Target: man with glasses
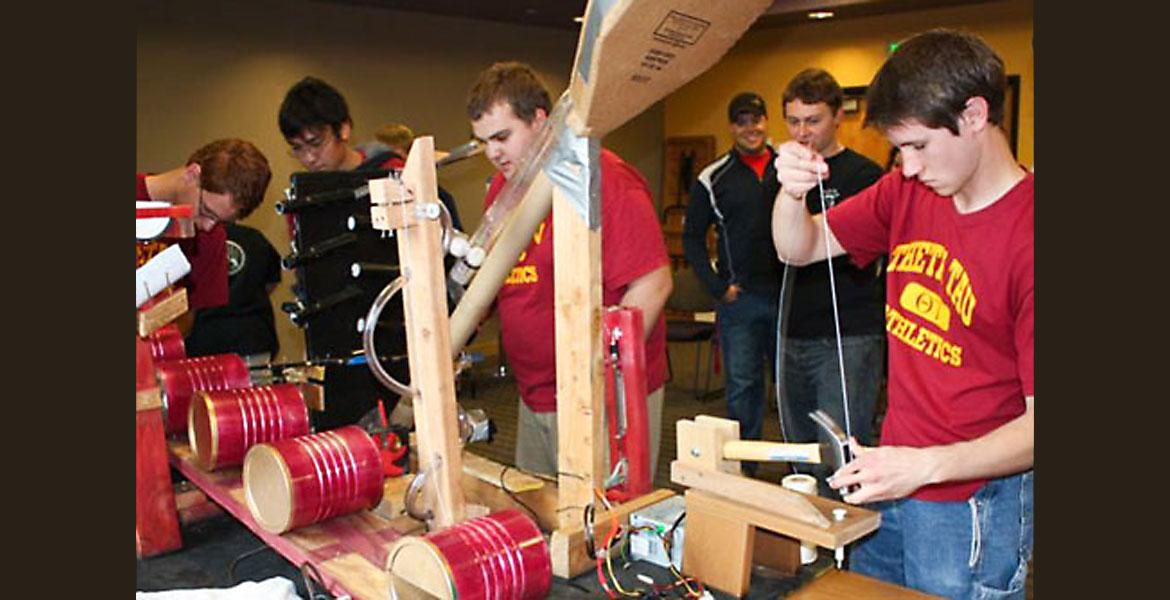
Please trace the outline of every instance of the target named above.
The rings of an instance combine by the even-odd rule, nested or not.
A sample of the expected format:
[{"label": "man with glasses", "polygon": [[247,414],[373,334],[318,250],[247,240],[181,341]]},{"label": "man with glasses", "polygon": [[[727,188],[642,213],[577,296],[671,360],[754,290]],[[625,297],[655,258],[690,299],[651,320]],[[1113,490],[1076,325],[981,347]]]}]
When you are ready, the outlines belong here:
[{"label": "man with glasses", "polygon": [[[402,170],[406,158],[381,141],[373,141],[354,146],[350,145],[353,123],[346,100],[337,89],[319,78],[308,76],[293,85],[287,92],[279,110],[278,125],[289,147],[289,154],[309,171]],[[448,192],[440,187],[438,193],[451,215],[454,227],[462,229],[454,199]]]},{"label": "man with glasses", "polygon": [[[154,174],[137,173],[136,200],[164,201],[179,205],[189,205],[194,208],[196,235],[178,242],[191,265],[191,271],[186,278],[189,312],[179,323],[181,330],[190,325],[190,317],[198,309],[225,305],[228,301],[228,266],[226,232],[221,224],[235,221],[251,214],[262,201],[271,176],[268,160],[252,143],[238,139],[220,139],[212,142],[196,150],[181,167]],[[138,244],[136,251],[137,265],[141,265],[166,248],[167,243],[158,239]]]}]

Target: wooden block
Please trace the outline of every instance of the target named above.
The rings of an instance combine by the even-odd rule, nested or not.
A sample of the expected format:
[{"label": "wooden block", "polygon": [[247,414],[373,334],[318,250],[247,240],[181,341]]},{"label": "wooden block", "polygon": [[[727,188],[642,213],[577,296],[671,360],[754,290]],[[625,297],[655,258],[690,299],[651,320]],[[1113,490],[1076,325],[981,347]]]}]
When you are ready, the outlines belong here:
[{"label": "wooden block", "polygon": [[847,571],[831,569],[802,587],[787,598],[794,600],[854,600],[860,598],[868,600],[926,600],[938,597]]},{"label": "wooden block", "polygon": [[166,325],[188,311],[188,302],[186,289],[182,287],[174,288],[169,292],[164,292],[139,308],[137,315],[137,334],[141,337],[147,337],[156,330]]},{"label": "wooden block", "polygon": [[[586,555],[584,525],[583,519],[576,523],[565,526],[553,531],[550,543],[550,553],[554,575],[563,578],[570,578],[585,572],[596,563]],[[674,492],[667,489],[658,489],[615,507],[610,511],[596,513],[594,520],[594,536],[595,544],[600,545],[604,536],[612,526],[613,518],[621,525],[628,525],[630,513],[652,505],[674,496]]]},{"label": "wooden block", "polygon": [[180,548],[182,544],[173,488],[171,482],[161,409],[155,409],[136,412],[136,551],[139,559]]},{"label": "wooden block", "polygon": [[737,597],[743,596],[750,588],[750,570],[754,528],[749,523],[723,513],[716,505],[692,503],[693,489],[686,493],[686,538],[682,568],[682,572],[703,582],[705,586],[712,587]]},{"label": "wooden block", "polygon": [[697,415],[694,420],[681,419],[676,422],[676,444],[678,461],[700,468],[738,475],[742,472],[739,460],[723,460],[723,446],[726,442],[739,440],[739,425],[738,421],[703,415]]}]

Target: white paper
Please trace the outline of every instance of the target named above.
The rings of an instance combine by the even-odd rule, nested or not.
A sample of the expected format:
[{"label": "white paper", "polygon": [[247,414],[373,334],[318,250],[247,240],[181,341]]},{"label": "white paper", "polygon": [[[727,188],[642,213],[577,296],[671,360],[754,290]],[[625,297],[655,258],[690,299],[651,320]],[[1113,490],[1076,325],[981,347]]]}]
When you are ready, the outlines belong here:
[{"label": "white paper", "polygon": [[[136,219],[135,224],[136,231],[135,235],[137,240],[148,240],[156,238],[161,235],[166,229],[170,222],[170,217],[156,217],[150,218]],[[136,208],[164,208],[172,206],[171,203],[163,201],[142,201],[140,200],[136,202]]]},{"label": "white paper", "polygon": [[175,244],[162,251],[136,270],[135,290],[136,294],[136,308],[140,307],[152,297],[176,282],[190,272],[191,266],[179,246]]}]

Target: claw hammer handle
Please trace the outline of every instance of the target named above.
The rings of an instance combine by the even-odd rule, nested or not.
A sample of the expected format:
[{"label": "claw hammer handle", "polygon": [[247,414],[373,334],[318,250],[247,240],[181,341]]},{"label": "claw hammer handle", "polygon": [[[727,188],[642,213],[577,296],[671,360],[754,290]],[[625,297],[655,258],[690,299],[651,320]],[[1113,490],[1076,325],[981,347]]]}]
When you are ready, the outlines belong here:
[{"label": "claw hammer handle", "polygon": [[790,462],[796,462],[817,464],[821,463],[820,445],[816,443],[787,443],[746,440],[726,441],[723,446],[723,460]]}]

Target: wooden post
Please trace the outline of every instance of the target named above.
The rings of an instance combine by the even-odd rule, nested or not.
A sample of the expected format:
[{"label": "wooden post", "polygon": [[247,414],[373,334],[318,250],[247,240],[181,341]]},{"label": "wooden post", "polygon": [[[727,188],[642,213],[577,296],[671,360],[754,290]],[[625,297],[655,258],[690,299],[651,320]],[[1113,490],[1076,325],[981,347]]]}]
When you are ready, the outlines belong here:
[{"label": "wooden post", "polygon": [[180,548],[182,544],[174,495],[170,476],[158,384],[153,374],[154,370],[148,342],[142,338],[136,337],[136,497],[136,554],[141,558]]},{"label": "wooden post", "polygon": [[418,466],[426,473],[427,487],[432,494],[428,506],[433,513],[432,528],[441,529],[456,524],[464,519],[465,501],[461,485],[462,463],[448,319],[439,219],[419,215],[417,211],[439,203],[435,170],[433,137],[415,138],[402,173],[402,182],[414,197],[391,199],[391,179],[370,180],[371,215],[376,226],[389,222],[396,231],[400,264],[406,283],[402,290],[415,421],[418,444]]},{"label": "wooden post", "polygon": [[593,501],[593,490],[602,486],[604,479],[602,424],[604,393],[601,314],[601,246],[600,227],[590,231],[584,218],[576,211],[564,190],[554,185],[553,200],[556,365],[557,387],[559,524],[561,528],[582,524],[584,507]]}]

